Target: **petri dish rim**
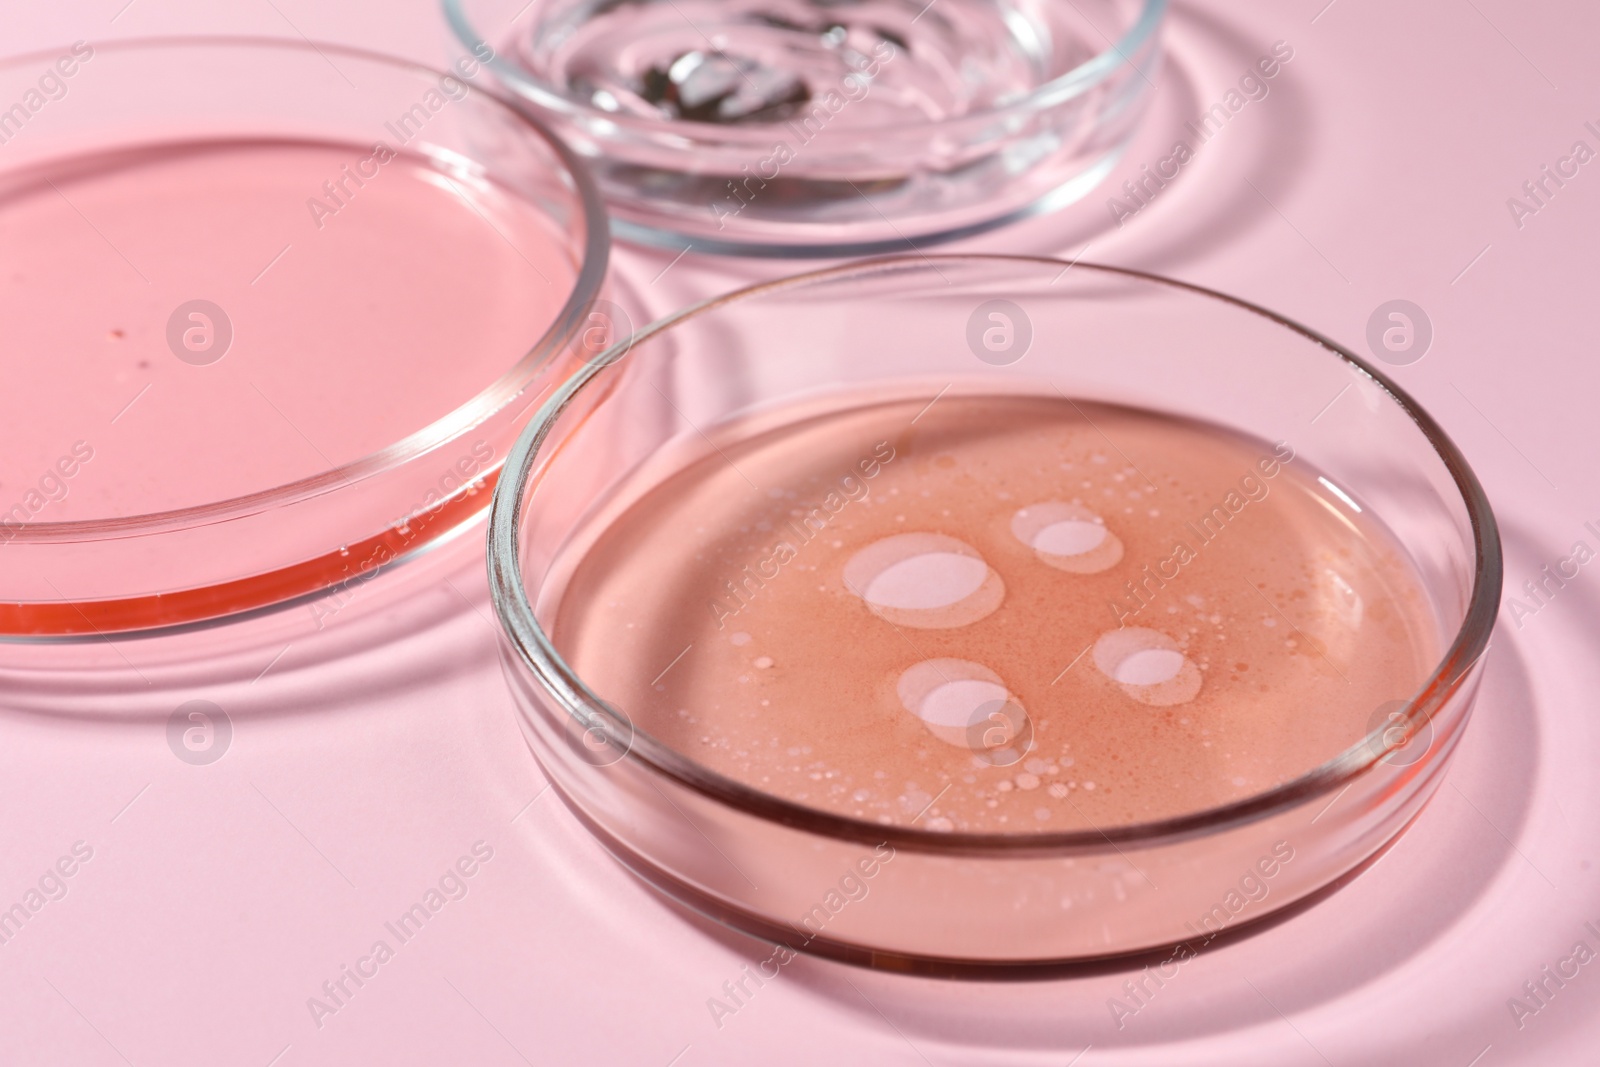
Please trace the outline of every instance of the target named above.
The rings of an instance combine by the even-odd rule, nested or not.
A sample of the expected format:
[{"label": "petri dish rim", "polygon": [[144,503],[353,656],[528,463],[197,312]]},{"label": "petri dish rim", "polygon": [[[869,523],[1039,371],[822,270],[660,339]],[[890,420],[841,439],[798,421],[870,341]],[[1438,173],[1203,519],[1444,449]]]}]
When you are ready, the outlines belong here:
[{"label": "petri dish rim", "polygon": [[[108,519],[29,523],[13,529],[13,541],[67,543],[150,535],[225,521],[331,492],[376,475],[440,447],[511,403],[533,379],[533,372],[547,363],[566,343],[598,295],[607,271],[611,244],[609,220],[597,188],[577,155],[515,100],[475,86],[476,94],[515,117],[559,159],[582,209],[586,231],[573,288],[555,318],[516,363],[457,409],[378,451],[324,472],[265,490],[191,507]],[[93,44],[97,52],[150,52],[162,49],[251,49],[309,54],[327,53],[433,78],[449,73],[421,63],[354,46],[291,38],[212,35],[139,37]],[[66,49],[61,46],[0,58],[0,72],[53,59]]]},{"label": "petri dish rim", "polygon": [[1414,423],[1445,466],[1466,507],[1474,551],[1472,587],[1461,624],[1441,658],[1403,710],[1409,726],[1426,723],[1473,670],[1487,648],[1497,613],[1503,577],[1503,555],[1497,523],[1481,484],[1456,445],[1426,410],[1381,371],[1323,334],[1270,309],[1206,287],[1135,269],[1037,256],[935,254],[873,258],[745,287],[692,305],[644,327],[593,360],[559,387],[524,429],[509,454],[490,507],[488,561],[490,592],[504,635],[523,666],[574,717],[624,746],[624,756],[706,797],[770,821],[823,836],[869,845],[879,843],[935,855],[1043,855],[1103,852],[1108,846],[1167,844],[1227,830],[1287,811],[1343,788],[1370,771],[1406,741],[1388,744],[1380,727],[1306,774],[1247,798],[1174,817],[1109,828],[1010,835],[891,826],[821,811],[763,792],[708,769],[618,717],[614,709],[592,692],[556,649],[535,616],[524,585],[518,549],[523,500],[539,462],[541,447],[573,398],[604,370],[654,335],[734,301],[862,275],[934,268],[941,262],[1023,264],[1078,269],[1165,286],[1218,301],[1273,322],[1318,345],[1375,383]]},{"label": "petri dish rim", "polygon": [[[966,113],[953,120],[897,123],[890,127],[897,132],[925,130],[930,134],[955,123],[1001,119],[1053,107],[1087,92],[1119,68],[1133,64],[1129,56],[1138,51],[1160,28],[1169,0],[1143,0],[1138,16],[1120,38],[1086,61],[1003,106]],[[578,102],[497,53],[485,64],[506,83],[525,93],[541,106],[566,117],[598,121],[637,133],[653,133],[676,128],[717,130],[720,137],[763,144],[769,136],[758,127],[747,130],[690,120],[658,120],[609,112]],[[464,0],[442,0],[443,15],[459,43],[470,49],[487,43],[465,13]],[[866,137],[879,127],[862,126],[858,132]]]}]

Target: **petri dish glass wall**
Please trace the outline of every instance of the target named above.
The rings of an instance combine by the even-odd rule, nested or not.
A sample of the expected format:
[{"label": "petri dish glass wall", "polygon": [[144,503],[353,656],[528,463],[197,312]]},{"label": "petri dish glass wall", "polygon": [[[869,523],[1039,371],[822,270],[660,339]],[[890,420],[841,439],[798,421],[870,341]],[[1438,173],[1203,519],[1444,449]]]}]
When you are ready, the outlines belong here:
[{"label": "petri dish glass wall", "polygon": [[1106,0],[1069,4],[875,0],[863,3],[680,3],[673,0],[613,6],[549,0],[444,0],[444,14],[460,45],[493,55],[490,67],[511,93],[528,102],[592,167],[622,237],[667,247],[745,255],[827,257],[904,250],[907,243],[952,240],[1065,206],[1083,196],[1107,174],[1136,129],[1160,74],[1160,31],[1167,0]]},{"label": "petri dish glass wall", "polygon": [[[595,361],[546,402],[513,453],[491,517],[490,580],[506,636],[503,658],[532,750],[571,810],[628,867],[683,904],[758,936],[804,950],[888,968],[1011,973],[1209,939],[1250,901],[1253,919],[1313,899],[1390,843],[1433,793],[1467,722],[1501,580],[1498,532],[1474,475],[1433,420],[1383,375],[1317,332],[1232,297],[1138,272],[1040,259],[940,256],[872,260],[738,291],[667,317]],[[1076,473],[1045,471],[1064,487],[1117,482],[1117,507],[1096,505],[1127,550],[1107,564],[1104,531],[1077,549],[1033,539],[1032,500],[1001,483],[973,482],[997,520],[951,541],[949,523],[911,498],[961,460],[925,444],[968,413],[1023,425],[1043,405],[1090,442]],[[1265,468],[1251,451],[1234,484],[1239,519],[1188,573],[1239,550],[1235,589],[1201,588],[1140,525],[1177,522],[1184,489],[1159,472],[1146,490],[1140,468],[1182,462],[1138,437],[1139,419],[1206,429],[1188,440],[1199,450],[1230,433],[1279,457]],[[1300,491],[1323,538],[1378,527],[1404,582],[1415,669],[1390,675],[1376,659],[1394,620],[1378,594],[1344,581],[1343,549],[1304,548],[1326,586],[1314,612],[1291,586],[1264,583],[1249,523]],[[928,663],[970,690],[1000,679],[953,664],[964,626],[1011,626],[1003,642],[1028,653],[1004,681],[1021,707],[965,722],[911,719],[914,673]],[[935,574],[872,598],[882,541],[850,542],[896,477],[908,478],[878,525],[944,539],[919,551],[967,566],[980,554],[1003,579],[1003,596],[978,579],[955,600],[926,602]],[[1088,761],[1159,753],[1150,738],[1179,739],[1172,778],[1199,766],[1202,788],[1170,790],[1167,803],[1120,809],[1083,772]],[[879,750],[924,788],[885,783],[903,804],[873,809],[871,774],[831,782],[848,750],[892,736]],[[1201,644],[1226,610],[1278,651],[1247,665]],[[773,626],[834,643],[812,658],[810,684],[762,689],[804,660],[801,638],[762,646]],[[820,425],[789,452],[796,496],[751,441]],[[783,523],[792,511],[817,534],[792,557],[715,553],[806,536]],[[1321,680],[1314,691],[1255,685],[1251,679],[1286,661]],[[855,662],[876,656],[900,673],[899,689],[852,684]],[[685,512],[656,508],[660,488],[708,470]],[[1176,618],[1202,637],[1118,650],[1128,635],[1174,628]],[[1225,761],[1252,750],[1295,756],[1252,778]],[[578,623],[618,603],[604,657]],[[1067,593],[1086,581],[1110,582],[1108,602],[1079,613]],[[965,743],[946,780],[904,767]],[[1042,656],[1027,629],[1087,632]],[[995,774],[1005,780],[962,812],[953,797]],[[1166,770],[1124,767],[1122,796]],[[634,576],[630,588],[607,586],[589,558]],[[721,722],[683,681],[728,698]],[[1081,510],[1052,518],[1055,534],[1083,535]],[[1078,767],[1034,741],[1071,739]],[[808,474],[848,457],[834,486]],[[1263,716],[1222,732],[1247,704]],[[1029,603],[1034,615],[1005,622],[1008,605]],[[1051,701],[1074,687],[1101,702]],[[1173,691],[1188,669],[1201,696]],[[765,609],[783,597],[813,613]],[[1094,717],[1118,699],[1110,730]],[[1060,599],[1028,597],[1054,580]],[[838,517],[805,518],[818,500]],[[1236,751],[1211,749],[1207,726]],[[1134,580],[1159,597],[1131,599]],[[1315,747],[1294,747],[1333,722]]]},{"label": "petri dish glass wall", "polygon": [[0,281],[0,314],[7,320],[0,427],[0,705],[17,712],[166,715],[190,691],[261,671],[257,651],[358,618],[389,597],[394,566],[451,542],[467,550],[519,422],[575,357],[570,346],[604,279],[610,238],[598,197],[569,152],[522,112],[485,91],[478,61],[438,70],[340,45],[256,38],[179,38],[71,44],[0,62],[0,89],[22,103],[1,126],[0,223],[13,266]]}]

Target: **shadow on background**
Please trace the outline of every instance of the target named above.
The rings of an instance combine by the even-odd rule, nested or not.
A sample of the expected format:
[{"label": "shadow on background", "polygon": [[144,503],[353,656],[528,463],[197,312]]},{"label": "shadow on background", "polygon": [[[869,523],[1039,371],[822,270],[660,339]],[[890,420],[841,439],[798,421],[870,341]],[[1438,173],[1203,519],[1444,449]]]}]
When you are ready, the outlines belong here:
[{"label": "shadow on background", "polygon": [[[1089,262],[1104,258],[1169,274],[1193,261],[1209,258],[1263,221],[1277,221],[1277,206],[1286,202],[1310,163],[1317,133],[1314,110],[1291,59],[1271,81],[1265,98],[1250,101],[1204,143],[1187,125],[1212,107],[1271,51],[1273,41],[1258,38],[1214,11],[1181,2],[1170,7],[1163,42],[1165,52],[1156,95],[1142,129],[1113,173],[1079,202],[1044,220],[1008,229],[950,248],[1075,256],[1089,244]],[[1142,167],[1169,157],[1176,142],[1185,141],[1195,156],[1131,218],[1123,216],[1120,227],[1107,202],[1112,198],[1134,205],[1121,183],[1143,177]],[[1099,249],[1124,233],[1138,244],[1133,255],[1103,256]]]}]

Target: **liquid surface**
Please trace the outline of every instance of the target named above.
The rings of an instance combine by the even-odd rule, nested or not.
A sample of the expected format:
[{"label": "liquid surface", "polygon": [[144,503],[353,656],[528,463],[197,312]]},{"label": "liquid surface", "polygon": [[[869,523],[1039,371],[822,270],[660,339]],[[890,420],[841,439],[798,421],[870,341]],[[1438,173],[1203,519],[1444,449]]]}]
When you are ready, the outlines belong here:
[{"label": "liquid surface", "polygon": [[777,123],[801,117],[833,96],[849,103],[838,110],[842,126],[857,127],[947,119],[1004,105],[1095,56],[1133,23],[1135,4],[1098,0],[1079,6],[1025,2],[928,4],[923,0],[882,0],[844,5],[806,0],[710,2],[702,0],[613,4],[552,4],[522,46],[525,65],[570,95],[602,110],[659,118],[722,124]]},{"label": "liquid surface", "polygon": [[609,527],[583,545],[555,614],[555,644],[592,687],[648,733],[718,773],[807,806],[881,823],[976,832],[1023,833],[1121,825],[1184,814],[1252,795],[1308,772],[1363,738],[1390,703],[1412,696],[1436,661],[1435,626],[1416,578],[1385,530],[1327,489],[1287,442],[1272,444],[1136,410],[1037,398],[945,397],[923,411],[924,402],[860,406],[717,440],[717,449],[648,490]]},{"label": "liquid surface", "polygon": [[0,320],[6,328],[0,372],[0,515],[13,524],[116,518],[214,502],[282,485],[376,453],[452,412],[508,371],[546,330],[572,289],[575,270],[566,239],[536,206],[492,184],[442,172],[425,158],[404,151],[376,158],[373,145],[288,142],[190,142],[62,160],[43,172],[11,172],[0,183]]}]

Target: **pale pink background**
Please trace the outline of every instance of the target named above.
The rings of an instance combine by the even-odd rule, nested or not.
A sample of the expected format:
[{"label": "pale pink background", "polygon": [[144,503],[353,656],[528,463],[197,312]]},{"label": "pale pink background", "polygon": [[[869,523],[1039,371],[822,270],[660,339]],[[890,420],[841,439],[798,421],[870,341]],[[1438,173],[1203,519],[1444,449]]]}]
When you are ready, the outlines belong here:
[{"label": "pale pink background", "polygon": [[[705,1001],[765,950],[687,920],[621,872],[548,793],[516,730],[496,664],[480,562],[469,545],[454,576],[416,593],[441,621],[428,640],[360,665],[378,677],[410,664],[406,687],[327,708],[309,674],[295,704],[238,720],[231,751],[210,768],[177,762],[156,726],[134,730],[0,718],[0,900],[11,901],[79,838],[95,856],[0,954],[0,1062],[96,1064],[738,1064],[1425,1065],[1576,1064],[1600,1060],[1600,963],[1590,964],[1519,1031],[1506,1000],[1600,927],[1600,737],[1594,695],[1600,688],[1600,578],[1589,570],[1519,631],[1503,613],[1477,720],[1445,787],[1409,834],[1374,868],[1315,909],[1191,964],[1120,1032],[1105,1006],[1126,975],[1005,986],[917,981],[802,960],[717,1029]],[[1416,301],[1431,315],[1437,337],[1423,361],[1393,372],[1459,440],[1498,507],[1513,592],[1600,519],[1593,408],[1600,391],[1592,313],[1600,163],[1589,166],[1519,230],[1505,200],[1560,155],[1600,116],[1600,11],[1589,5],[1457,0],[1392,5],[1366,0],[1179,3],[1168,25],[1169,60],[1151,118],[1110,185],[1167,154],[1176,133],[1280,38],[1296,52],[1266,100],[1250,104],[1154,204],[1120,230],[1108,225],[1104,191],[1056,218],[971,242],[971,247],[1064,254],[1169,272],[1267,304],[1362,350],[1368,314],[1392,297]],[[78,0],[0,8],[0,37],[8,51],[128,35],[230,31],[333,39],[440,62],[451,54],[440,18],[427,0],[233,0]],[[450,904],[336,1015],[315,1026],[305,1002],[479,838],[496,849],[464,900]],[[783,267],[620,250],[615,260],[646,316]],[[296,646],[275,670],[295,679]]]}]

